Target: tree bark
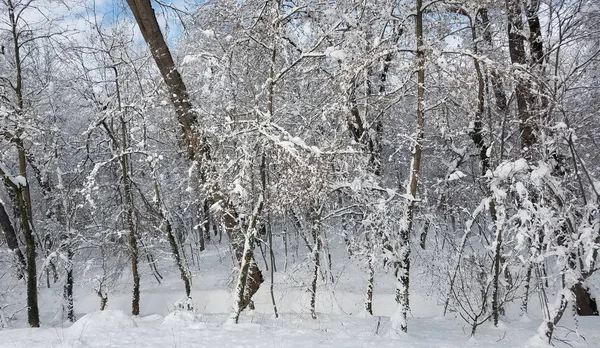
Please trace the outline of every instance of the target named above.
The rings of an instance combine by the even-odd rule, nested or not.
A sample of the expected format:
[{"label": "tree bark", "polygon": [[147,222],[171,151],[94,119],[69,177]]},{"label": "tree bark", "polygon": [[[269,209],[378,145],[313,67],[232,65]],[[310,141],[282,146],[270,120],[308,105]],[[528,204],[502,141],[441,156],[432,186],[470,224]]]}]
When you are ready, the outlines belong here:
[{"label": "tree bark", "polygon": [[258,218],[262,212],[264,201],[261,193],[256,204],[246,232],[243,252],[240,256],[241,261],[236,288],[236,297],[231,318],[237,325],[240,314],[247,306],[251,305],[251,297],[259,288],[254,288],[252,284],[260,284],[263,280],[261,275],[260,283],[255,281],[256,274],[253,274],[253,270],[257,267],[253,256],[257,232],[257,226]]},{"label": "tree bark", "polygon": [[575,308],[578,316],[599,316],[596,300],[592,298],[590,293],[588,289],[581,283],[577,283],[573,288],[572,292],[575,296]]},{"label": "tree bark", "polygon": [[417,78],[417,96],[416,119],[417,123],[409,175],[409,182],[407,186],[407,194],[409,197],[404,210],[403,219],[401,223],[399,236],[398,261],[396,264],[395,274],[397,279],[396,292],[396,300],[398,303],[398,309],[393,319],[392,328],[406,333],[408,329],[407,322],[407,318],[410,307],[409,299],[410,271],[410,232],[412,228],[416,197],[420,174],[422,153],[422,144],[424,136],[424,121],[425,107],[424,103],[425,89],[425,56],[423,36],[423,0],[416,0],[416,24],[415,28],[416,40]]},{"label": "tree bark", "polygon": [[312,249],[314,267],[312,280],[310,290],[311,294],[310,305],[310,311],[312,319],[317,319],[316,310],[316,304],[317,286],[318,276],[320,268],[320,254],[322,246],[322,237],[321,235],[322,229],[321,212],[322,206],[318,208],[314,207],[312,212],[313,218],[312,228],[313,246],[313,251]]},{"label": "tree bark", "polygon": [[6,242],[9,249],[14,253],[15,259],[17,265],[19,277],[22,278],[24,275],[23,271],[26,269],[26,263],[25,258],[19,246],[18,239],[15,230],[13,226],[2,202],[0,200],[0,227],[4,233]]},{"label": "tree bark", "polygon": [[73,286],[74,286],[73,267],[73,252],[70,246],[68,246],[66,251],[67,257],[66,272],[66,278],[63,291],[63,298],[64,298],[67,315],[67,320],[70,322],[75,322],[76,319],[74,309]]},{"label": "tree bark", "polygon": [[[496,69],[492,67],[490,70],[490,78],[495,100],[496,108],[501,114],[505,114],[507,111],[508,102],[507,99],[503,81],[502,81],[501,77]],[[492,42],[493,44],[492,35],[490,28],[491,23],[490,21],[487,8],[483,8],[478,11],[478,13],[481,19],[482,36],[489,49],[492,48]]]},{"label": "tree bark", "polygon": [[374,273],[373,256],[373,252],[370,250],[368,258],[368,270],[367,289],[365,297],[365,310],[367,314],[373,315],[373,304],[372,306],[373,298],[374,281],[374,277],[375,271]]},{"label": "tree bark", "polygon": [[[532,148],[537,141],[536,132],[536,126],[532,117],[531,108],[535,101],[535,97],[531,92],[531,82],[521,77],[517,77],[515,90],[519,119],[520,138],[521,142],[521,148],[525,158],[532,159]],[[527,61],[523,35],[524,25],[521,17],[522,13],[520,0],[506,0],[507,13],[508,19],[508,35],[509,51],[512,64],[517,69],[522,69],[527,67]]]}]

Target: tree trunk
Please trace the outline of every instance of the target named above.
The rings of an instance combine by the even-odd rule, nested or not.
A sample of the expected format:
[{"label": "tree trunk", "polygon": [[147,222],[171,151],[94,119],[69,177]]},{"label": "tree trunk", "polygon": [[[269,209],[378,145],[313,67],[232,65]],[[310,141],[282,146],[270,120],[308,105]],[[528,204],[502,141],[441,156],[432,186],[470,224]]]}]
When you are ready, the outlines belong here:
[{"label": "tree trunk", "polygon": [[[152,55],[166,85],[179,122],[183,133],[183,144],[190,159],[197,162],[201,182],[208,192],[198,192],[199,194],[208,195],[210,202],[219,203],[223,211],[222,217],[223,225],[232,245],[235,255],[240,264],[244,262],[242,257],[245,252],[245,238],[239,223],[237,211],[224,192],[214,180],[208,182],[209,174],[212,170],[210,148],[206,138],[198,124],[197,116],[193,109],[187,89],[183,80],[176,67],[169,49],[162,34],[153,9],[150,0],[126,0],[129,6],[144,38],[150,49]],[[250,254],[250,261],[247,265],[250,270],[246,295],[250,297],[242,303],[250,303],[252,297],[264,280],[252,254]]]},{"label": "tree trunk", "polygon": [[[192,301],[190,301],[191,297],[191,281],[183,259],[179,251],[179,247],[172,230],[172,225],[166,215],[166,210],[163,206],[157,179],[154,173],[154,186],[158,212],[160,218],[165,225],[165,230],[170,247],[180,273],[180,276],[184,284],[186,294],[188,310],[191,310]],[[201,227],[200,233],[204,233]]]},{"label": "tree trunk", "polygon": [[279,317],[275,299],[274,292],[274,279],[275,263],[275,259],[273,249],[273,243],[272,232],[271,228],[268,228],[268,241],[269,245],[270,263],[270,292],[274,313],[274,317],[277,318]]},{"label": "tree trunk", "polygon": [[67,320],[70,322],[75,322],[76,319],[74,311],[73,287],[74,283],[73,272],[73,252],[70,246],[68,246],[66,252],[67,259],[66,270],[66,278],[64,287],[63,292],[63,296],[65,303],[65,308],[67,315]]},{"label": "tree trunk", "polygon": [[[494,244],[495,244],[493,261],[492,286],[492,299],[491,303],[492,307],[492,317],[494,326],[498,327],[500,310],[499,295],[500,297],[499,288],[499,279],[501,271],[502,230],[501,226],[495,226],[495,239]],[[490,207],[490,211],[492,210]]]},{"label": "tree trunk", "polygon": [[124,201],[123,206],[125,214],[125,225],[127,226],[129,234],[129,249],[131,256],[131,269],[133,282],[132,301],[132,315],[137,316],[140,312],[139,304],[140,300],[140,279],[138,267],[139,263],[139,253],[136,229],[134,222],[134,201],[132,189],[131,179],[129,171],[129,156],[126,152],[129,143],[128,139],[127,126],[122,113],[121,98],[117,67],[113,66],[115,77],[115,83],[117,98],[117,104],[121,128],[120,140],[121,144],[119,145],[116,138],[106,123],[102,121],[102,124],[112,140],[112,149],[115,154],[120,150],[119,160],[121,168],[121,176],[124,194]]},{"label": "tree trunk", "polygon": [[578,316],[597,316],[599,315],[596,301],[591,295],[587,287],[586,287],[581,283],[577,283],[573,288],[572,292],[575,296],[575,308]]},{"label": "tree trunk", "polygon": [[[274,273],[276,269],[275,261],[275,257],[273,249],[273,241],[272,230],[271,225],[270,216],[267,212],[267,221],[263,225],[265,229],[267,234],[268,244],[268,248],[270,263],[270,285],[269,289],[273,307],[275,319],[279,316],[276,304],[274,292]],[[263,196],[267,199],[264,200],[268,201],[267,180],[268,182],[268,170],[266,158],[266,154],[263,152],[260,168],[261,188]],[[272,108],[272,100],[269,104]],[[270,72],[270,76],[272,76],[273,72]],[[272,80],[272,77],[269,79]],[[272,112],[271,108],[270,112]]]},{"label": "tree trunk", "polygon": [[18,239],[16,233],[10,220],[10,218],[6,211],[2,201],[0,201],[0,227],[4,233],[6,242],[9,249],[14,253],[15,261],[17,266],[19,277],[20,278],[24,277],[24,271],[26,268],[26,263],[25,258],[19,246]]},{"label": "tree trunk", "polygon": [[140,278],[138,269],[139,253],[137,239],[133,217],[134,213],[133,202],[133,198],[129,176],[127,155],[125,153],[125,149],[127,148],[125,123],[121,117],[122,135],[122,140],[123,150],[120,159],[124,192],[125,204],[125,221],[129,231],[129,247],[131,255],[131,269],[133,281],[132,311],[132,315],[137,316],[140,312],[139,304],[140,298]]},{"label": "tree trunk", "polygon": [[374,274],[373,257],[372,250],[371,252],[370,250],[368,258],[368,270],[367,289],[365,297],[365,310],[368,314],[373,315],[372,303],[373,301],[374,278]]},{"label": "tree trunk", "polygon": [[31,227],[27,201],[29,201],[23,197],[29,195],[24,193],[24,188],[19,188],[18,193],[19,209],[21,213],[21,223],[22,229],[25,239],[26,248],[27,274],[27,296],[28,318],[29,325],[32,327],[39,327],[39,313],[37,297],[37,278],[35,242],[35,238]]},{"label": "tree trunk", "polygon": [[[498,72],[495,68],[491,67],[490,72],[491,85],[494,95],[495,100],[496,108],[502,115],[506,113],[508,104],[506,93],[504,88],[504,84]],[[491,49],[493,43],[492,34],[490,30],[491,24],[490,22],[487,8],[483,8],[478,11],[478,13],[481,19],[482,36],[488,48]]]},{"label": "tree trunk", "polygon": [[416,37],[417,81],[417,102],[416,115],[417,123],[409,175],[410,179],[407,188],[408,201],[404,209],[403,220],[400,227],[398,256],[399,260],[396,264],[395,274],[397,279],[396,292],[396,299],[398,303],[398,309],[392,319],[392,329],[407,332],[407,316],[410,309],[409,296],[410,274],[410,232],[412,228],[415,203],[420,173],[422,152],[422,144],[424,136],[424,117],[425,107],[424,103],[425,89],[425,55],[423,39],[423,0],[416,0],[416,22],[415,31]]},{"label": "tree trunk", "polygon": [[527,269],[525,279],[524,290],[524,294],[521,306],[521,315],[526,315],[528,312],[528,305],[530,293],[531,284],[531,280],[533,265],[530,263],[527,267]]},{"label": "tree trunk", "polygon": [[[184,284],[186,296],[189,300],[191,297],[191,283],[184,263],[179,252],[179,248],[172,232],[172,227],[169,220],[165,218],[163,221],[166,224],[165,229],[167,234],[167,238],[171,247],[172,254],[175,259],[177,265],[180,272],[180,276]],[[186,309],[190,310],[193,308],[188,308]]]},{"label": "tree trunk", "polygon": [[[531,64],[535,76],[539,79],[544,79],[545,71],[544,61],[545,57],[541,29],[540,19],[538,14],[540,6],[540,0],[527,0],[526,2],[525,11],[530,34],[528,38],[530,50]],[[532,96],[532,105],[530,106],[532,110],[532,114],[538,120],[545,123],[548,122],[548,109],[549,101],[546,93],[542,92],[541,87],[539,92]],[[540,87],[544,85],[543,83],[537,83]]]},{"label": "tree trunk", "polygon": [[313,248],[313,256],[314,268],[312,280],[310,290],[311,294],[310,305],[310,311],[312,319],[317,319],[316,310],[316,304],[317,286],[318,276],[320,268],[320,254],[322,246],[322,238],[321,234],[322,230],[321,212],[322,206],[318,208],[318,210],[313,207],[313,222],[312,226]]},{"label": "tree trunk", "polygon": [[251,305],[251,296],[259,289],[254,286],[263,282],[262,275],[260,273],[260,282],[255,281],[257,276],[254,272],[257,267],[253,257],[254,250],[257,231],[257,226],[258,218],[262,211],[264,203],[262,193],[255,204],[254,211],[250,219],[245,237],[245,241],[242,255],[240,257],[241,261],[236,288],[235,295],[236,297],[231,318],[237,325],[241,312],[249,305]]},{"label": "tree trunk", "polygon": [[[516,86],[515,90],[519,119],[519,124],[521,144],[521,148],[525,158],[531,159],[532,155],[532,147],[536,142],[535,125],[532,118],[531,108],[535,101],[535,96],[532,96],[531,89],[531,83],[525,79],[518,77],[516,80]],[[508,40],[510,57],[513,65],[518,65],[517,70],[527,66],[526,54],[523,35],[524,29],[524,25],[521,17],[522,13],[520,0],[506,0],[507,13],[508,19]]]},{"label": "tree trunk", "polygon": [[[21,226],[25,241],[27,269],[27,294],[28,322],[31,327],[39,327],[39,314],[37,294],[36,244],[33,228],[33,218],[29,184],[27,173],[27,163],[25,150],[23,139],[20,138],[22,134],[22,130],[17,130],[13,141],[17,148],[19,167],[19,174],[25,181],[25,186],[14,187],[16,195],[18,208],[21,220]],[[19,116],[24,116],[23,80],[22,75],[22,62],[20,54],[21,44],[19,40],[21,32],[19,31],[17,13],[15,6],[11,0],[7,0],[8,13],[11,30],[14,52],[16,75],[16,80],[13,88],[16,95],[17,103],[16,111]]]}]

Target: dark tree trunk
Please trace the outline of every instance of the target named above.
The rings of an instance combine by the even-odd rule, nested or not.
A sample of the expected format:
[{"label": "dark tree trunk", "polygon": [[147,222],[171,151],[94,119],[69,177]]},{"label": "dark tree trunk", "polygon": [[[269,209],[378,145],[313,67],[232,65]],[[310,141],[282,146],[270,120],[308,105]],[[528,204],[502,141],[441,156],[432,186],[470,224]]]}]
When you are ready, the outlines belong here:
[{"label": "dark tree trunk", "polygon": [[254,259],[253,254],[256,241],[258,217],[261,215],[264,204],[262,193],[255,204],[254,212],[248,223],[246,235],[244,237],[244,244],[242,247],[242,253],[239,258],[241,260],[236,289],[236,296],[233,313],[231,318],[237,324],[241,313],[247,306],[254,310],[254,305],[252,301],[252,297],[260,285],[264,280],[261,273],[256,274],[255,272],[258,268]]},{"label": "dark tree trunk", "polygon": [[311,292],[310,307],[310,311],[312,319],[317,319],[316,310],[316,301],[317,287],[318,275],[320,268],[320,256],[322,245],[322,238],[321,234],[322,230],[321,211],[321,207],[317,209],[313,207],[313,223],[311,228],[312,232],[313,242],[313,251],[312,249],[314,266],[312,281],[309,291]]},{"label": "dark tree trunk", "polygon": [[25,258],[23,254],[20,249],[16,233],[4,206],[0,200],[0,227],[4,233],[6,242],[8,247],[15,255],[16,264],[17,262],[19,278],[21,278],[24,276],[23,272],[26,267],[26,263]]},{"label": "dark tree trunk", "polygon": [[575,305],[576,312],[580,316],[597,316],[599,315],[596,301],[591,295],[586,287],[582,283],[577,283],[573,288],[573,292],[576,298]]},{"label": "dark tree trunk", "polygon": [[540,5],[540,0],[527,0],[526,11],[527,20],[529,28],[530,35],[528,39],[530,45],[530,49],[532,64],[541,66],[543,64],[544,54],[540,20],[539,19],[538,12]]},{"label": "dark tree trunk", "polygon": [[[545,74],[544,61],[545,57],[542,37],[540,20],[538,15],[540,4],[540,0],[528,0],[526,6],[526,14],[530,35],[528,39],[529,43],[531,59],[531,64],[534,69],[534,72],[539,79],[543,79]],[[542,121],[547,121],[549,100],[545,93],[540,90],[539,97],[535,101],[535,105],[532,105],[533,113]]]},{"label": "dark tree trunk", "polygon": [[[171,247],[171,250],[174,257],[177,265],[180,272],[180,276],[183,281],[187,299],[191,298],[191,284],[190,279],[183,260],[180,254],[178,245],[172,232],[172,226],[167,218],[163,216],[163,220],[166,225],[165,227],[167,235],[167,238]],[[189,303],[187,310],[193,309],[189,307]]]},{"label": "dark tree trunk", "polygon": [[[131,193],[129,184],[126,184],[125,192],[126,200],[126,224],[129,230],[129,245],[131,256],[131,269],[133,281],[132,308],[132,315],[138,316],[140,312],[139,301],[140,303],[140,279],[138,267],[139,253],[137,242],[137,237],[133,220],[133,203],[131,199]],[[128,182],[128,178],[125,170],[123,181]],[[126,168],[126,164],[122,165]]]},{"label": "dark tree trunk", "polygon": [[[150,0],[126,0],[129,6],[144,38],[150,49],[152,55],[166,85],[179,122],[183,133],[183,142],[189,158],[197,162],[201,181],[206,185],[208,197],[211,202],[220,203],[223,210],[222,219],[224,228],[232,244],[238,262],[242,263],[245,239],[239,221],[237,212],[233,204],[215,181],[209,182],[208,177],[212,170],[210,148],[206,138],[198,124],[197,116],[193,109],[186,86],[176,67],[168,46],[165,41],[156,18],[155,13]],[[253,255],[249,255],[251,259],[247,266],[249,267],[246,294],[247,298],[242,303],[244,309],[250,302],[252,297],[264,280],[262,274],[255,261]]]},{"label": "dark tree trunk", "polygon": [[[40,327],[37,291],[36,245],[33,228],[32,209],[28,176],[27,173],[27,162],[25,150],[22,139],[20,138],[22,131],[18,129],[13,141],[16,146],[17,150],[19,166],[19,173],[25,180],[25,186],[13,186],[17,200],[16,206],[20,215],[22,231],[25,241],[26,252],[25,253],[27,266],[26,270],[27,278],[27,296],[28,322],[31,327]],[[22,13],[16,10],[12,0],[7,0],[8,13],[14,50],[14,55],[16,75],[15,85],[13,87],[17,100],[16,111],[18,115],[23,116],[24,108],[22,67],[20,34],[24,33],[19,28],[19,17],[15,14]]]},{"label": "dark tree trunk", "polygon": [[371,251],[368,257],[368,270],[367,289],[365,299],[365,310],[367,314],[373,315],[373,304],[372,306],[373,298],[374,280],[374,276],[373,255]]},{"label": "dark tree trunk", "polygon": [[73,252],[70,246],[67,246],[66,255],[67,253],[66,278],[63,295],[67,314],[67,320],[70,322],[75,322],[76,319],[74,311],[73,290],[74,281],[73,274]]},{"label": "dark tree trunk", "polygon": [[530,293],[531,284],[531,280],[533,265],[529,264],[527,268],[525,279],[524,290],[524,294],[521,306],[521,314],[525,316],[528,312],[528,305]]},{"label": "dark tree trunk", "polygon": [[[505,90],[504,88],[504,84],[497,70],[492,67],[490,71],[490,75],[491,85],[494,95],[495,99],[496,109],[503,115],[507,110],[508,103]],[[482,36],[488,48],[492,48],[493,41],[492,38],[492,34],[490,30],[490,25],[491,25],[487,8],[483,8],[478,11],[481,20]]]},{"label": "dark tree trunk", "polygon": [[[535,124],[531,114],[531,108],[535,101],[535,96],[532,96],[531,89],[531,83],[523,78],[517,78],[515,91],[516,96],[519,119],[521,146],[523,152],[526,158],[531,159],[532,148],[536,141]],[[524,26],[522,19],[521,0],[506,0],[507,13],[508,17],[508,38],[510,58],[513,64],[518,64],[519,68],[526,67],[527,63],[523,32]]]}]

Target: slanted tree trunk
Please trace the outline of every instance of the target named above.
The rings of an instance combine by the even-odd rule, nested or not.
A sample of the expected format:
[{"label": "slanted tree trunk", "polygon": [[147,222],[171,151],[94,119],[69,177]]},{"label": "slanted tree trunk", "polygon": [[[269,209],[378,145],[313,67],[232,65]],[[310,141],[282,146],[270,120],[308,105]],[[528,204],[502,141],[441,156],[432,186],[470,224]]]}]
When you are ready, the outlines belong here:
[{"label": "slanted tree trunk", "polygon": [[[357,144],[362,144],[364,151],[368,153],[369,158],[368,165],[368,169],[379,181],[381,177],[383,169],[381,160],[382,148],[382,144],[381,140],[383,131],[383,125],[381,117],[370,117],[370,112],[369,105],[373,92],[373,87],[371,81],[372,67],[368,67],[365,75],[366,93],[364,111],[361,115],[358,105],[356,93],[358,86],[357,77],[352,80],[350,89],[348,95],[348,101],[350,112],[347,124],[351,135]],[[369,274],[365,297],[365,308],[368,313],[372,314],[372,301],[374,286],[373,277],[370,275],[374,275],[373,260],[370,258],[368,270]],[[383,64],[382,69],[379,75],[379,87],[378,91],[381,96],[386,93],[386,83],[393,55],[394,54],[390,53],[383,58]],[[403,32],[396,29],[394,21],[391,40],[396,44]],[[384,239],[384,248],[388,250],[393,250],[393,248],[389,243],[389,239]],[[366,247],[370,249],[375,245],[369,242]],[[351,249],[347,248],[349,254],[352,255]],[[373,253],[369,253],[369,258],[373,257]],[[369,118],[373,121],[369,123]]]},{"label": "slanted tree trunk", "polygon": [[20,278],[24,277],[24,271],[26,268],[26,263],[25,258],[19,246],[18,239],[14,228],[12,224],[9,216],[6,211],[2,201],[0,201],[0,227],[4,233],[6,242],[9,249],[13,252],[18,272]]},{"label": "slanted tree trunk", "polygon": [[[482,179],[490,168],[490,159],[488,151],[489,148],[485,141],[483,134],[483,118],[485,102],[485,82],[480,63],[478,58],[474,58],[473,61],[478,81],[477,106],[473,128],[469,134],[474,143],[479,150],[479,156],[481,168],[481,177]],[[500,309],[499,296],[499,279],[500,275],[502,258],[501,254],[502,248],[502,226],[497,226],[496,205],[496,201],[490,189],[485,193],[491,197],[489,203],[489,208],[491,219],[494,225],[494,248],[492,274],[492,315],[494,326],[498,325]],[[471,29],[473,44],[473,52],[478,56],[477,35],[476,28],[471,18],[469,17],[471,24]],[[497,102],[502,102],[502,98],[497,98]],[[498,105],[499,108],[504,106]]]},{"label": "slanted tree trunk", "polygon": [[527,267],[525,279],[524,289],[524,293],[522,301],[520,311],[521,309],[521,315],[526,315],[528,312],[528,305],[530,293],[531,284],[531,280],[533,265],[530,263]]},{"label": "slanted tree trunk", "polygon": [[179,247],[174,235],[170,221],[167,217],[166,208],[163,206],[159,188],[158,181],[154,173],[153,174],[155,195],[159,218],[160,218],[165,226],[165,230],[170,247],[180,273],[180,276],[184,284],[187,301],[187,309],[191,311],[191,281],[183,259],[179,251]]},{"label": "slanted tree trunk", "polygon": [[262,212],[264,202],[262,194],[260,194],[256,203],[245,234],[245,240],[243,252],[241,256],[240,273],[239,271],[235,294],[236,298],[234,304],[232,314],[230,319],[237,324],[241,313],[251,302],[251,296],[248,296],[248,292],[253,294],[258,290],[251,287],[251,284],[248,284],[250,280],[254,277],[252,264],[256,267],[253,256],[257,232],[258,231],[257,226],[258,219]]},{"label": "slanted tree trunk", "polygon": [[[210,148],[206,138],[198,123],[197,116],[193,109],[191,101],[185,84],[174,62],[168,46],[164,39],[151,4],[150,0],[126,0],[135,18],[144,39],[149,46],[151,53],[167,87],[173,106],[183,134],[183,145],[191,161],[197,162],[199,175],[204,192],[197,192],[208,197],[210,202],[219,203],[223,211],[222,215],[223,225],[232,245],[237,260],[242,264],[245,251],[246,239],[239,222],[237,212],[231,201],[215,180],[209,180],[212,169]],[[247,265],[250,275],[245,293],[248,298],[241,302],[244,307],[251,302],[251,298],[264,280],[261,272],[256,263],[252,254],[250,254],[250,261]]]}]

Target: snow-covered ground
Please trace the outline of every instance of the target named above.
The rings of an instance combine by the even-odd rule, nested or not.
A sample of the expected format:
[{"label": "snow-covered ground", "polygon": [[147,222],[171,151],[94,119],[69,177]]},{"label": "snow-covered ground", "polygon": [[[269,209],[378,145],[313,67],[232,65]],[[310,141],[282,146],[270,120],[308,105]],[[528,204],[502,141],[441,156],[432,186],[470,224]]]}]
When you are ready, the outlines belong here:
[{"label": "snow-covered ground", "polygon": [[[12,327],[0,329],[0,348],[91,347],[292,347],[400,347],[405,348],[452,347],[532,347],[543,346],[534,338],[541,321],[535,310],[535,299],[531,301],[532,313],[529,318],[522,318],[517,315],[507,315],[497,329],[486,323],[479,327],[475,337],[469,337],[471,327],[453,312],[442,318],[437,296],[429,296],[427,285],[414,282],[411,299],[412,315],[409,319],[409,333],[399,335],[390,331],[389,317],[395,310],[393,278],[383,273],[377,279],[374,302],[374,316],[364,316],[362,301],[365,275],[360,266],[349,260],[335,267],[338,272],[335,282],[321,286],[317,302],[318,319],[313,320],[308,313],[308,293],[304,284],[296,279],[303,279],[302,268],[276,273],[275,292],[280,318],[274,319],[267,280],[255,298],[256,311],[243,314],[239,325],[228,323],[229,309],[233,302],[231,289],[231,263],[223,259],[223,251],[209,250],[202,255],[202,266],[195,272],[193,298],[196,309],[194,313],[173,311],[174,303],[182,298],[183,288],[174,268],[159,286],[146,273],[142,287],[141,316],[130,317],[130,284],[125,280],[109,293],[108,311],[98,312],[99,299],[92,291],[90,283],[83,283],[77,290],[75,303],[78,321],[73,324],[67,323],[61,317],[60,302],[60,287],[39,290],[42,313],[42,327],[38,329],[26,328],[25,311],[20,312],[19,320],[11,322]],[[600,347],[600,320],[596,317],[573,318],[570,314],[560,322],[554,343],[558,347]]]},{"label": "snow-covered ground", "polygon": [[[285,313],[275,321],[271,315],[256,313],[243,317],[243,323],[235,325],[226,322],[227,315],[200,315],[196,317],[187,313],[173,313],[165,317],[155,314],[133,318],[119,310],[109,310],[104,312],[93,312],[84,316],[71,326],[44,327],[39,329],[5,329],[0,332],[0,346],[9,348],[74,347],[147,347],[152,348],[175,347],[302,347],[416,347],[527,347],[539,323],[533,320],[529,322],[517,321],[503,324],[501,328],[483,327],[475,338],[468,338],[468,330],[461,321],[450,318],[413,318],[410,322],[410,333],[402,335],[390,335],[388,329],[388,319],[384,317],[363,318],[355,315],[323,315],[315,321],[306,315]],[[569,344],[575,347],[598,347],[600,336],[597,319],[581,318],[579,322],[579,331],[586,339],[576,333],[562,328],[558,333],[558,339],[567,339]],[[572,319],[567,319],[562,325],[576,327]],[[556,340],[556,346],[568,346]]]}]

